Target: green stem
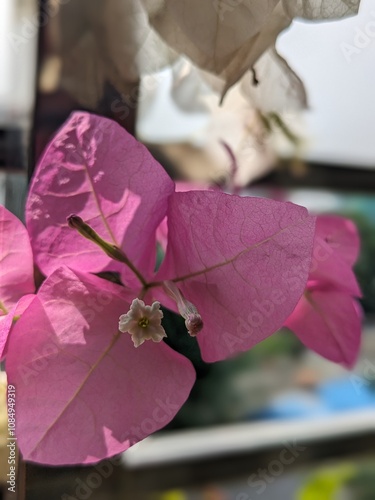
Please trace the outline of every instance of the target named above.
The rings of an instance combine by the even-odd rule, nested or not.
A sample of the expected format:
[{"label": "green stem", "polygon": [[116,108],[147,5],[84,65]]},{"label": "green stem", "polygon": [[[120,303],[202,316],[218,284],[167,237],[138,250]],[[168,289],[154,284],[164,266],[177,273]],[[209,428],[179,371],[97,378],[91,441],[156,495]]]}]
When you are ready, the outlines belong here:
[{"label": "green stem", "polygon": [[4,314],[8,314],[8,311],[4,305],[3,302],[0,301],[0,309]]}]

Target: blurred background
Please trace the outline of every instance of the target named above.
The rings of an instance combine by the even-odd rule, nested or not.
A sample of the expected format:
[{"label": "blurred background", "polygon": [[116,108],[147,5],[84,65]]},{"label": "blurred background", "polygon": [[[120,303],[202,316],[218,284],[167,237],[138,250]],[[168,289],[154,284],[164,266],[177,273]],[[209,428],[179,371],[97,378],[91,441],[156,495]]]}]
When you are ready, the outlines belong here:
[{"label": "blurred background", "polygon": [[[352,373],[307,350],[291,332],[282,330],[243,355],[212,365],[197,363],[198,379],[187,403],[167,428],[130,449],[115,464],[108,461],[93,467],[50,468],[29,464],[22,466],[22,481],[26,480],[25,499],[57,499],[252,500],[375,499],[375,147],[375,91],[375,11],[371,0],[362,0],[359,15],[342,20],[313,23],[298,19],[278,37],[276,47],[304,83],[308,106],[279,107],[277,79],[261,89],[263,94],[249,101],[237,85],[227,93],[221,106],[219,93],[181,56],[172,58],[170,65],[156,65],[145,73],[130,70],[121,82],[100,68],[101,49],[90,47],[90,18],[85,13],[84,2],[76,2],[77,12],[72,16],[73,1],[0,0],[0,201],[21,218],[28,183],[35,165],[49,139],[74,109],[88,109],[112,118],[144,142],[176,181],[190,181],[244,194],[300,203],[313,212],[342,214],[355,221],[362,239],[361,254],[355,269],[363,294],[361,304],[364,311],[363,339],[360,359]],[[237,158],[237,170],[233,172],[231,159],[223,140]],[[275,110],[266,108],[269,102],[275,103]],[[4,487],[3,498],[11,498]],[[5,416],[0,424],[5,429]]]}]

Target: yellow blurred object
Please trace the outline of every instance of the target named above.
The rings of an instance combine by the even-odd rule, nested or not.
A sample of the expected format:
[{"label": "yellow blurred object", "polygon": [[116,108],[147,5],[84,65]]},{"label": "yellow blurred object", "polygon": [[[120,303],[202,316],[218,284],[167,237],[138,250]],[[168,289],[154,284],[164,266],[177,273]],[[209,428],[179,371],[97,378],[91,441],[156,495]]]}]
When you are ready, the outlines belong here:
[{"label": "yellow blurred object", "polygon": [[335,500],[339,495],[346,483],[355,476],[357,470],[354,464],[345,463],[338,466],[326,467],[319,470],[308,480],[297,494],[296,499],[299,500]]},{"label": "yellow blurred object", "polygon": [[7,460],[8,458],[7,437],[7,407],[6,403],[7,383],[6,376],[5,372],[0,372],[0,484],[6,483],[7,478],[8,466]]},{"label": "yellow blurred object", "polygon": [[158,500],[187,500],[187,497],[185,493],[181,490],[171,490],[167,492],[162,494],[159,498]]}]

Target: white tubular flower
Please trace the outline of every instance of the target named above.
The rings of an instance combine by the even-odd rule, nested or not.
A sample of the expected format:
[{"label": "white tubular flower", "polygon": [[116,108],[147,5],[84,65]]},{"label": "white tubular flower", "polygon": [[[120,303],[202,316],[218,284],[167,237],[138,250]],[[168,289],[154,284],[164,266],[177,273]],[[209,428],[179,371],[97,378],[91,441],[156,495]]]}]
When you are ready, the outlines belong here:
[{"label": "white tubular flower", "polygon": [[146,340],[151,340],[154,342],[160,342],[163,338],[167,336],[165,331],[161,324],[161,320],[163,317],[163,313],[160,309],[160,303],[155,301],[151,306],[147,305],[140,299],[136,298],[132,302],[129,312],[120,316],[119,321],[119,330],[122,332],[128,332],[131,336],[135,347],[139,347]]}]

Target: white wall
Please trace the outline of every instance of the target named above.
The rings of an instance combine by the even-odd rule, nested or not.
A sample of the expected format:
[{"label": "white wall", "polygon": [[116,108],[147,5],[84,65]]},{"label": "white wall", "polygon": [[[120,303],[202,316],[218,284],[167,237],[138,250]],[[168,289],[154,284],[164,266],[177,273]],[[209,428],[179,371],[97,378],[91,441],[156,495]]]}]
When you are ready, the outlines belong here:
[{"label": "white wall", "polygon": [[311,110],[305,116],[307,128],[310,138],[310,147],[306,157],[319,161],[371,167],[375,167],[375,0],[362,0],[359,16],[339,21],[314,24],[295,22],[290,30],[279,38],[278,48],[287,58],[291,65],[303,79],[308,91]]},{"label": "white wall", "polygon": [[12,124],[16,125],[27,126],[33,106],[35,87],[36,55],[37,47],[37,0],[0,0],[0,126]]},{"label": "white wall", "polygon": [[[310,110],[303,115],[306,128],[307,145],[304,155],[309,159],[336,164],[375,168],[375,0],[362,0],[359,16],[332,22],[310,23],[298,21],[294,22],[291,28],[279,37],[278,49],[287,59],[303,80],[309,93]],[[152,91],[159,96],[157,100],[146,100],[140,106],[138,133],[143,139],[158,142],[179,141],[193,138],[207,123],[203,115],[198,113],[182,113],[174,104],[168,94],[171,83],[171,75],[165,70],[160,77],[158,90]]]}]

